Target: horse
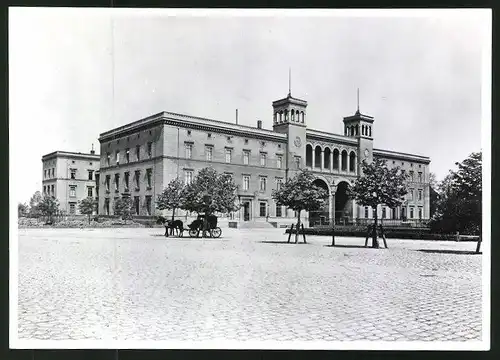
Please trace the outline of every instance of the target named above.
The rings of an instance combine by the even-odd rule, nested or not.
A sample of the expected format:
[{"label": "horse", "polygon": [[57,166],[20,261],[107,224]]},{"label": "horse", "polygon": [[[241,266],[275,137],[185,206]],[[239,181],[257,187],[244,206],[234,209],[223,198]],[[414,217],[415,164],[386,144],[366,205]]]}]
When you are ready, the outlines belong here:
[{"label": "horse", "polygon": [[178,233],[175,235],[183,237],[183,234],[184,229],[183,222],[180,220],[168,220],[164,217],[163,216],[159,216],[157,220],[157,224],[162,224],[164,225],[166,230],[165,232],[165,236],[168,237],[168,230],[170,230],[170,234],[173,235],[175,230]]}]

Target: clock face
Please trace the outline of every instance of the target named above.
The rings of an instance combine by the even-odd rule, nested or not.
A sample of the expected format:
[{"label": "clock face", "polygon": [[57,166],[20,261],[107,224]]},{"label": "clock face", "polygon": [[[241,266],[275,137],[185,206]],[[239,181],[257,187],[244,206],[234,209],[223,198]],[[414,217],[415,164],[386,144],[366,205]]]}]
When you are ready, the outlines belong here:
[{"label": "clock face", "polygon": [[369,150],[367,149],[365,149],[364,153],[365,157],[368,157],[369,155]]},{"label": "clock face", "polygon": [[294,141],[294,143],[296,147],[300,147],[301,145],[301,141],[300,137],[297,136]]}]

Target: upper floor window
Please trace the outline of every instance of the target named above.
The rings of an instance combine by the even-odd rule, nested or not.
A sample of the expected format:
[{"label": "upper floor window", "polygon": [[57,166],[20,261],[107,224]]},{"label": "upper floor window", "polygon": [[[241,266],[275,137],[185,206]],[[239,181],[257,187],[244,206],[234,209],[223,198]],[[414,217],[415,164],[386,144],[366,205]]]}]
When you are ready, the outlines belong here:
[{"label": "upper floor window", "polygon": [[282,157],[281,155],[277,155],[277,168],[282,168]]},{"label": "upper floor window", "polygon": [[93,180],[93,172],[95,171],[91,170],[88,170],[88,180]]},{"label": "upper floor window", "polygon": [[250,180],[250,176],[246,175],[244,175],[243,178],[243,190],[247,191],[248,189],[249,191]]},{"label": "upper floor window", "polygon": [[301,163],[301,159],[298,155],[297,157],[296,155],[295,160],[296,169],[300,169]]},{"label": "upper floor window", "polygon": [[76,171],[78,170],[74,169],[70,169],[70,178],[72,179],[76,179]]},{"label": "upper floor window", "polygon": [[261,153],[260,156],[260,165],[262,166],[266,166],[266,162],[267,154],[265,153]]},{"label": "upper floor window", "polygon": [[126,163],[129,163],[130,161],[130,150],[128,147],[125,151]]},{"label": "upper floor window", "polygon": [[188,185],[192,183],[193,177],[193,171],[191,170],[186,170],[185,173],[185,184]]},{"label": "upper floor window", "polygon": [[408,196],[409,196],[409,200],[413,201],[414,199],[414,189],[409,189]]},{"label": "upper floor window", "polygon": [[206,160],[208,161],[212,161],[213,153],[213,147],[211,146],[206,146],[205,150],[206,154]]},{"label": "upper floor window", "polygon": [[109,191],[110,189],[110,175],[106,175],[105,182],[106,191]]},{"label": "upper floor window", "polygon": [[231,163],[232,157],[232,150],[230,149],[226,149],[225,152],[225,162],[227,163]]},{"label": "upper floor window", "polygon": [[87,186],[88,194],[87,193],[88,197],[93,197],[93,187],[89,186],[88,188]]},{"label": "upper floor window", "polygon": [[282,186],[283,180],[282,178],[277,178],[276,181],[276,189],[279,190],[280,190],[281,186]]},{"label": "upper floor window", "polygon": [[243,153],[243,161],[244,165],[248,165],[249,163],[250,155],[250,151],[245,150]]},{"label": "upper floor window", "polygon": [[109,166],[110,164],[111,156],[112,155],[108,152],[106,156],[106,165]]},{"label": "upper floor window", "polygon": [[55,168],[52,168],[52,177],[55,177]]},{"label": "upper floor window", "polygon": [[135,173],[135,179],[136,185],[136,189],[139,189],[140,187],[140,170],[136,170]]},{"label": "upper floor window", "polygon": [[419,189],[418,192],[418,200],[421,201],[423,197],[423,193],[421,189]]},{"label": "upper floor window", "polygon": [[140,161],[140,145],[137,145],[136,148],[136,157],[137,161]]},{"label": "upper floor window", "polygon": [[189,143],[188,143],[186,144],[185,145],[185,156],[187,159],[191,159],[192,157],[192,149],[193,145]]},{"label": "upper floor window", "polygon": [[119,180],[120,176],[119,174],[115,174],[115,192],[119,192]]},{"label": "upper floor window", "polygon": [[44,173],[44,178],[47,178],[47,171],[45,168]]},{"label": "upper floor window", "polygon": [[129,178],[130,174],[129,172],[125,172],[124,174],[124,178],[125,190],[127,193],[129,190]]},{"label": "upper floor window", "polygon": [[117,149],[116,154],[116,164],[118,165],[120,162],[120,153]]},{"label": "upper floor window", "polygon": [[147,180],[147,187],[150,188],[151,188],[152,180],[152,169],[150,168],[146,170]]},{"label": "upper floor window", "polygon": [[418,172],[418,181],[421,182],[422,182],[422,172]]},{"label": "upper floor window", "polygon": [[260,191],[264,192],[265,190],[266,192],[267,184],[267,178],[265,177],[260,177]]},{"label": "upper floor window", "polygon": [[410,170],[412,171],[409,171],[410,180],[413,181],[414,181],[414,171]]},{"label": "upper floor window", "polygon": [[76,197],[76,185],[71,185],[69,186],[70,190],[69,196],[72,197]]},{"label": "upper floor window", "polygon": [[152,142],[148,142],[147,146],[148,158],[152,158]]}]

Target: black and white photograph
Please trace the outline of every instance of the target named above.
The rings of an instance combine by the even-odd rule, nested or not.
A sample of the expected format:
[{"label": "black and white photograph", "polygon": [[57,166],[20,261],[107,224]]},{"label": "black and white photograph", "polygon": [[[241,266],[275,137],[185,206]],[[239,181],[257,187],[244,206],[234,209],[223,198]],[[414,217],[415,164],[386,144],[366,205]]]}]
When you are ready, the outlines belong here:
[{"label": "black and white photograph", "polygon": [[490,350],[491,69],[492,15],[489,9],[146,9],[10,7],[8,13],[10,256],[10,349],[207,349]]}]

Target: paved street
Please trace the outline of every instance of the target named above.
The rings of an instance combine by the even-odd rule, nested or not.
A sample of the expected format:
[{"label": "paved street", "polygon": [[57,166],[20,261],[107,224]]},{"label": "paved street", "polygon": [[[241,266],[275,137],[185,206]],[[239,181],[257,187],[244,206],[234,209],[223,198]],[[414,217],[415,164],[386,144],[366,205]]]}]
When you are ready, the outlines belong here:
[{"label": "paved street", "polygon": [[[309,236],[307,244],[276,243],[287,239],[282,230],[270,229],[238,230],[225,228],[220,239],[163,238],[163,229],[19,229],[19,339],[209,340],[214,339],[264,340],[481,340],[481,256],[446,251],[475,251],[475,243],[388,240],[390,248],[377,250],[352,247],[365,244],[362,238],[337,238],[337,243],[346,247],[327,248],[331,238]],[[421,249],[445,251],[440,253]]]}]

